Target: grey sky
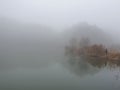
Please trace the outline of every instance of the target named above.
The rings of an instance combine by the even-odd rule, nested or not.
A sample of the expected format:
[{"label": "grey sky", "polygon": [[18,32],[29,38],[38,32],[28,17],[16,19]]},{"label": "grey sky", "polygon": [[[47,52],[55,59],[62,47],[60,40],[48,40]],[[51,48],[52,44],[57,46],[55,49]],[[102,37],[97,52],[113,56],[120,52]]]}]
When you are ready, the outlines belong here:
[{"label": "grey sky", "polygon": [[7,17],[19,20],[19,21],[26,22],[38,23],[54,27],[55,28],[60,29],[67,28],[67,27],[77,23],[85,21],[91,24],[95,24],[103,28],[112,29],[116,30],[115,31],[115,32],[119,32],[120,26],[120,0],[0,0],[0,16],[3,17]]}]

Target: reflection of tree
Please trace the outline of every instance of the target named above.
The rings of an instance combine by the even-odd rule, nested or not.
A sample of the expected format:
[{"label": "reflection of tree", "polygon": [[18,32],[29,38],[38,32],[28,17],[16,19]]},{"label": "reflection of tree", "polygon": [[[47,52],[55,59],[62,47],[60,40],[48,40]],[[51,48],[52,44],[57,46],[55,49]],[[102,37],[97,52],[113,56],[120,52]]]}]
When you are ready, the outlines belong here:
[{"label": "reflection of tree", "polygon": [[119,68],[120,66],[120,61],[118,60],[109,60],[106,58],[100,58],[96,57],[98,58],[94,57],[87,57],[86,60],[89,64],[95,67],[102,68],[103,68],[107,66],[111,68],[117,68],[115,67]]},{"label": "reflection of tree", "polygon": [[85,62],[87,61],[81,58],[76,58],[71,56],[68,60],[68,64],[70,64],[68,66],[71,71],[72,72],[79,76],[91,75],[97,73],[99,70],[99,68],[95,68],[87,62]]},{"label": "reflection of tree", "polygon": [[118,60],[112,60],[107,62],[110,68],[114,68],[118,67],[119,69],[120,65],[120,61]]},{"label": "reflection of tree", "polygon": [[68,60],[69,68],[71,71],[80,76],[83,76],[97,73],[98,72],[102,69],[106,67],[109,67],[110,71],[112,67],[112,69],[119,68],[120,66],[120,61],[115,61],[111,60],[113,61],[108,61],[107,59],[103,59],[94,57],[81,57],[77,58],[73,56],[71,56]]},{"label": "reflection of tree", "polygon": [[87,59],[87,62],[91,65],[95,67],[101,68],[106,66],[107,64],[107,60],[106,59],[102,59],[98,58],[97,59],[95,58],[91,58]]}]

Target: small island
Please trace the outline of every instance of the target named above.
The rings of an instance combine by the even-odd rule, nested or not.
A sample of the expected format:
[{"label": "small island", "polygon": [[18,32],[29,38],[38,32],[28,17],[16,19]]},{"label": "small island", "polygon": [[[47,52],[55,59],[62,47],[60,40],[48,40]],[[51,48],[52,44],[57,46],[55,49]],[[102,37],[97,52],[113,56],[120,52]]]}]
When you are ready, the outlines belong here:
[{"label": "small island", "polygon": [[107,59],[105,60],[112,61],[110,60],[114,61],[117,60],[117,61],[119,60],[120,62],[120,51],[115,49],[111,47],[107,47],[102,44],[91,44],[89,39],[87,38],[82,38],[78,43],[77,40],[74,38],[73,40],[72,38],[70,42],[68,47],[67,45],[65,48],[65,55],[71,55],[76,57],[80,57],[83,56],[87,58],[96,58],[96,59],[98,58],[103,59]]}]

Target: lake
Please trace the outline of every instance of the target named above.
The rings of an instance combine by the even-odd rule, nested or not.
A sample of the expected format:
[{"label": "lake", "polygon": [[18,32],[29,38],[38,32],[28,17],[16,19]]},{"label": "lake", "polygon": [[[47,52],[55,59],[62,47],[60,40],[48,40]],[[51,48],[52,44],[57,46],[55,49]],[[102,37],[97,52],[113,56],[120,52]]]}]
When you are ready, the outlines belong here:
[{"label": "lake", "polygon": [[[40,67],[35,68],[19,67],[12,69],[7,70],[9,71],[1,71],[0,74],[0,90],[63,90],[61,89],[68,90],[120,90],[120,68],[117,66],[110,66],[110,64],[106,64],[97,62],[97,59],[96,61],[88,62],[87,61],[82,59],[74,61],[74,58],[65,58],[65,61],[61,63],[62,62],[57,62],[53,64],[49,64],[45,67],[39,68]],[[102,65],[99,65],[100,64]]]}]

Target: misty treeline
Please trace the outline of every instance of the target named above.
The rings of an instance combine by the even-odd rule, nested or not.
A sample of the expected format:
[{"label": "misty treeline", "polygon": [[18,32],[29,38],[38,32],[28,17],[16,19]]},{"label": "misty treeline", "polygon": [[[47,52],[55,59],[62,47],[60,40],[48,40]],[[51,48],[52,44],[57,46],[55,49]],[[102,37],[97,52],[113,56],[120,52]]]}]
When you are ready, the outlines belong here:
[{"label": "misty treeline", "polygon": [[81,23],[73,26],[64,31],[59,33],[55,30],[50,27],[45,26],[37,24],[28,24],[22,23],[9,19],[5,18],[1,18],[0,21],[0,61],[1,63],[0,67],[4,68],[9,67],[15,66],[26,67],[35,67],[44,66],[57,61],[61,61],[64,59],[62,58],[64,55],[64,49],[65,45],[68,45],[71,38],[77,38],[79,41],[79,38],[86,37],[90,39],[91,43],[102,44],[108,46],[108,47],[113,44],[113,39],[101,29],[99,28],[95,25],[90,25],[86,23]]}]

